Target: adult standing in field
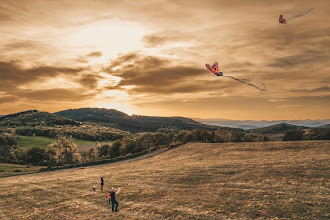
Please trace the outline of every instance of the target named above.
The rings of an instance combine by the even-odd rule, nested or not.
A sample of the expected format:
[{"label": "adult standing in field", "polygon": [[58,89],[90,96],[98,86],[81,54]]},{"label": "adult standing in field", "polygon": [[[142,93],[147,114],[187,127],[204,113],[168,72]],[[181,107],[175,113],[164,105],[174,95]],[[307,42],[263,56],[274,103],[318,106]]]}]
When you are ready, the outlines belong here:
[{"label": "adult standing in field", "polygon": [[101,190],[103,194],[103,190],[104,182],[103,177],[101,177]]},{"label": "adult standing in field", "polygon": [[[108,197],[111,201],[112,205],[112,212],[118,212],[118,205],[119,205],[115,197],[115,195],[119,194],[120,191],[120,187],[118,191],[119,192],[115,192],[115,191],[114,187],[111,187],[111,191],[109,192]],[[116,206],[116,207],[113,206],[117,205]]]}]

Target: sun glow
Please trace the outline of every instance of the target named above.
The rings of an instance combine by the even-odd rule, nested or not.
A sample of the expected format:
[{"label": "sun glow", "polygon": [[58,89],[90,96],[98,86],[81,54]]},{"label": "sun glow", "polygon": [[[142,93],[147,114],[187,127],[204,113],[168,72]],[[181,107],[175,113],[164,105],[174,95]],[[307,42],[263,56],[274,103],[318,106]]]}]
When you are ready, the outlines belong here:
[{"label": "sun glow", "polygon": [[143,36],[146,32],[146,29],[140,24],[132,22],[125,22],[118,19],[114,19],[110,20],[102,20],[91,23],[84,25],[78,27],[67,36],[63,39],[70,47],[75,46],[78,48],[89,48],[90,51],[102,51],[102,57],[97,58],[94,62],[108,62],[110,58],[114,58],[120,53],[125,53],[143,48],[143,45],[141,40]]}]

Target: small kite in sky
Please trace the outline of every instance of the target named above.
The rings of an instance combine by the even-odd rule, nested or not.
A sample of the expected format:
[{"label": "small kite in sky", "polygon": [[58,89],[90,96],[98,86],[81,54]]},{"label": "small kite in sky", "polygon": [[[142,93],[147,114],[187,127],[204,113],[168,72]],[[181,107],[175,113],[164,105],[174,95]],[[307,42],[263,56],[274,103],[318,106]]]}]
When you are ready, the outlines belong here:
[{"label": "small kite in sky", "polygon": [[303,16],[304,15],[305,15],[313,10],[313,8],[311,9],[306,12],[302,14],[297,15],[286,20],[286,18],[285,20],[281,14],[279,18],[279,23],[286,24],[288,21],[289,23],[289,20],[299,17]]},{"label": "small kite in sky", "polygon": [[[228,77],[238,81],[242,83],[244,83],[248,85],[256,88],[262,92],[267,92],[267,90],[264,84],[260,82],[256,81],[254,81],[246,79],[238,79],[234,77],[230,76],[223,76],[223,73],[221,72],[219,72],[218,64],[219,63],[215,62],[212,67],[208,64],[206,64],[207,69],[208,69],[212,72],[217,76]],[[257,84],[262,84],[263,88],[260,88],[250,82],[259,83]]]}]

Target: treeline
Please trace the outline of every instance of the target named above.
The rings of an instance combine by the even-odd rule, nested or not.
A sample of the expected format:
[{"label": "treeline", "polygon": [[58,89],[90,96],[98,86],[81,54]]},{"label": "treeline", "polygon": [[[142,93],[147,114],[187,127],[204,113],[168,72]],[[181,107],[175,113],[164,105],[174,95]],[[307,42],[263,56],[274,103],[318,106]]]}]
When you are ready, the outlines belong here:
[{"label": "treeline", "polygon": [[84,125],[77,127],[68,126],[54,127],[40,127],[42,126],[34,127],[29,126],[23,127],[19,127],[15,129],[15,133],[19,135],[27,136],[31,136],[34,134],[37,136],[46,136],[50,137],[65,136],[71,136],[77,139],[80,139],[93,141],[114,140],[121,139],[125,136],[132,135],[128,132],[122,131],[118,129],[111,128],[105,127],[99,127],[88,125]]},{"label": "treeline", "polygon": [[60,136],[57,142],[49,145],[46,149],[36,147],[26,150],[17,145],[17,143],[14,137],[7,135],[0,135],[0,162],[11,163],[25,164],[44,165],[51,165],[74,164],[78,164],[81,160],[81,156],[78,151],[78,147],[73,141],[71,137],[68,138]]},{"label": "treeline", "polygon": [[120,157],[122,158],[131,157],[131,155],[138,155],[166,147],[188,142],[225,143],[223,142],[260,141],[268,141],[267,137],[262,135],[256,136],[247,135],[243,133],[232,133],[227,130],[208,131],[204,130],[196,129],[191,131],[186,131],[162,133],[142,133],[116,140],[112,145],[107,144],[93,148],[85,155],[81,155],[78,151],[77,145],[72,141],[72,137],[59,136],[57,143],[51,144],[45,149],[35,147],[28,150],[24,150],[18,146],[16,140],[8,134],[1,136],[0,149],[1,147],[1,162],[26,164],[30,163],[40,165],[60,166],[67,164],[98,164],[102,161],[108,161],[111,159]]},{"label": "treeline", "polygon": [[283,138],[283,141],[290,141],[309,140],[330,140],[330,128],[313,128],[311,129],[306,131],[300,130],[290,130],[286,132]]}]

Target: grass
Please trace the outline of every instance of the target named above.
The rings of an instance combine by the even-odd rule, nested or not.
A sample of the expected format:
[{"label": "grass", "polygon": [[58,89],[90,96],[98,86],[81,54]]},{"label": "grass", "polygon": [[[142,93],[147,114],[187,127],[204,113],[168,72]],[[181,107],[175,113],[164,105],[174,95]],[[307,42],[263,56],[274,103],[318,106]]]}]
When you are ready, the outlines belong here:
[{"label": "grass", "polygon": [[[214,144],[190,143],[150,158],[130,162],[102,166],[25,176],[10,177],[1,179],[0,184],[0,219],[12,219],[16,218],[31,219],[256,219],[329,219],[330,189],[329,185],[330,161],[330,141],[300,141],[295,142],[234,143]],[[120,212],[112,214],[110,207],[107,203],[107,192],[101,193],[99,188],[100,176],[104,176],[106,190],[111,186],[122,187],[121,193],[117,196]],[[94,183],[97,187],[97,194],[92,193]]]},{"label": "grass", "polygon": [[43,166],[24,165],[11,164],[0,163],[0,177],[4,177],[16,175],[21,174],[26,174],[35,173],[39,171],[39,169],[43,167]]},{"label": "grass", "polygon": [[[47,146],[52,143],[56,142],[57,140],[58,139],[44,136],[38,136],[34,137],[30,136],[19,136],[18,143],[18,145],[25,149],[29,149],[35,146],[38,147],[46,149]],[[92,141],[77,139],[73,139],[74,143],[75,143],[79,146],[77,147],[95,146],[96,145],[96,141]],[[111,143],[114,141],[104,141],[106,142],[101,142],[101,144],[106,143]]]}]

